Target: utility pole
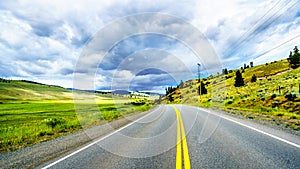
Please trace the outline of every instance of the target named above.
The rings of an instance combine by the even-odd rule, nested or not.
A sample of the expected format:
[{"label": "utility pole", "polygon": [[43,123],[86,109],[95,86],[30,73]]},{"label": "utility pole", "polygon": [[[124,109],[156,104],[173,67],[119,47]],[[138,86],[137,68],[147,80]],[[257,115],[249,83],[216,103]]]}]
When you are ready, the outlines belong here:
[{"label": "utility pole", "polygon": [[199,85],[198,89],[199,93],[198,91],[199,96],[199,100],[200,98],[199,103],[201,100],[201,82],[200,84],[201,80],[200,67],[201,66],[199,62],[197,65],[198,65],[198,81]]}]

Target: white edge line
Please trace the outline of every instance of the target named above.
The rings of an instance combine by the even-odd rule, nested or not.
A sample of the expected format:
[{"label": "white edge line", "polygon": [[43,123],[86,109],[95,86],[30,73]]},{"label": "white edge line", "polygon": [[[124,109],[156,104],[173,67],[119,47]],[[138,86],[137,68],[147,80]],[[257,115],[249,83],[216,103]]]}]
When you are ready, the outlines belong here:
[{"label": "white edge line", "polygon": [[47,169],[68,158],[88,148],[103,140],[120,131],[130,126],[140,120],[147,117],[148,116],[153,113],[157,111],[154,110],[153,111],[146,115],[141,117],[138,119],[118,129],[108,134],[93,142],[79,149],[68,155],[63,157],[56,161],[44,167],[41,168],[43,169]]},{"label": "white edge line", "polygon": [[300,145],[297,144],[292,142],[279,137],[263,131],[250,126],[244,124],[239,122],[227,117],[224,117],[224,116],[213,113],[210,112],[204,109],[200,108],[198,108],[198,110],[207,112],[207,113],[211,114],[216,115],[222,118],[235,123],[245,127],[253,130],[268,136],[278,140],[286,143],[295,147],[300,148]]}]

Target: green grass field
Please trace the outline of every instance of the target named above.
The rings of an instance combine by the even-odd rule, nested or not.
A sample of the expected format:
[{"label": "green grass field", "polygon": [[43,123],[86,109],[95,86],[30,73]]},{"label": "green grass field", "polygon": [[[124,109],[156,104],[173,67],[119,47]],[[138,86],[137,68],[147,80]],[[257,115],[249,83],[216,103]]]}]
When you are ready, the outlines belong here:
[{"label": "green grass field", "polygon": [[[197,92],[198,85],[197,80],[190,80],[184,83],[183,87],[172,93],[175,103],[181,103],[195,105],[205,107],[209,107],[221,109],[228,111],[232,113],[239,114],[247,118],[268,121],[275,124],[284,126],[296,130],[300,130],[300,101],[299,86],[300,68],[295,69],[291,69],[287,60],[283,60],[260,65],[245,69],[242,75],[246,85],[241,87],[234,87],[235,75],[236,69],[226,75],[218,75],[208,78],[202,79],[209,93],[201,96],[201,102]],[[251,82],[251,78],[254,73],[257,77],[257,82]]]},{"label": "green grass field", "polygon": [[[46,85],[37,84],[19,81],[2,81],[0,84],[0,151],[12,151],[23,147],[71,133],[79,130],[108,122],[130,114],[148,110],[152,105],[148,103],[141,105],[132,105],[127,97],[112,97],[109,95],[104,96],[97,94],[94,102],[84,100],[90,98],[93,93],[83,92],[76,92],[82,101],[74,103],[72,96],[72,91],[67,90],[59,87]],[[86,112],[84,116],[79,113],[82,111],[74,111],[79,109],[78,108]],[[56,124],[51,126],[51,122]]]}]

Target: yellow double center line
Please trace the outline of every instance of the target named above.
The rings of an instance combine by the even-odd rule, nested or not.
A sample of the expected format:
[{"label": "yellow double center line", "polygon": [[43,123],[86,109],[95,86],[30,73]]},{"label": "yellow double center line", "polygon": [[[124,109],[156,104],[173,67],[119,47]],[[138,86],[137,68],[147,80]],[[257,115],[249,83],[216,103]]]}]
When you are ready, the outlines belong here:
[{"label": "yellow double center line", "polygon": [[176,162],[176,169],[182,169],[182,150],[183,148],[184,164],[184,168],[186,169],[190,169],[190,161],[189,156],[188,149],[185,132],[184,127],[180,113],[176,106],[172,106],[174,109],[176,113],[177,121],[177,137]]}]

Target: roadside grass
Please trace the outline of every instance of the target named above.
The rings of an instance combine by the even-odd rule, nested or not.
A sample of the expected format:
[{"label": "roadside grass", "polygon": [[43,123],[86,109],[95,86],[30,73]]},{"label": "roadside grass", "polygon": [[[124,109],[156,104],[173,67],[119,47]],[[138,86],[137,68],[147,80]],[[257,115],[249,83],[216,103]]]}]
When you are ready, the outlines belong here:
[{"label": "roadside grass", "polygon": [[[0,151],[10,151],[15,150],[19,148],[56,137],[65,133],[80,129],[81,128],[76,116],[74,109],[74,105],[71,103],[50,103],[30,102],[25,103],[9,103],[0,105]],[[52,128],[46,125],[45,120],[49,118],[61,118],[67,121],[63,124],[59,125],[52,129]]]},{"label": "roadside grass", "polygon": [[[81,103],[79,106],[85,110],[85,114],[76,113],[74,106],[74,103],[68,103],[68,101],[62,102],[56,102],[52,100],[49,103],[45,101],[41,102],[14,103],[0,104],[0,151],[13,151],[20,148],[48,140],[77,131],[83,128],[88,128],[97,125],[112,121],[131,114],[134,113],[145,111],[151,108],[151,104],[145,105],[134,105],[121,103],[117,105],[110,100],[109,104],[107,100],[102,104],[97,104]],[[55,126],[53,129],[46,124],[46,120],[51,118],[62,119],[64,122]]]},{"label": "roadside grass", "polygon": [[[55,86],[51,86],[12,80],[8,82],[0,82],[0,152],[12,151],[31,145],[48,140],[80,130],[115,120],[134,113],[145,111],[151,108],[152,106],[149,102],[139,105],[134,105],[125,97],[113,97],[110,95],[103,95],[80,91],[76,91],[78,102],[74,103],[73,98],[72,91]],[[91,102],[90,98],[96,98]]]}]

